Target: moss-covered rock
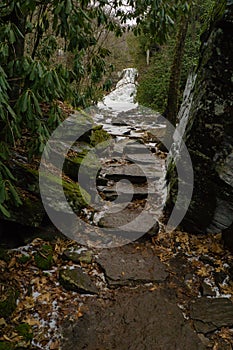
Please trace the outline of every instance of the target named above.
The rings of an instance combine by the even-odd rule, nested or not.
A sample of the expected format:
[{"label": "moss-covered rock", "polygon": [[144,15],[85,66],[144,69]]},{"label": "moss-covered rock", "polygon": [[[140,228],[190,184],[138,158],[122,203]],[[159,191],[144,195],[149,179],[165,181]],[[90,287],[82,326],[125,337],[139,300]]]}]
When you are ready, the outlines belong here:
[{"label": "moss-covered rock", "polygon": [[[17,180],[17,189],[22,205],[15,205],[9,202],[8,209],[11,218],[7,218],[0,212],[0,219],[22,225],[22,229],[27,231],[26,236],[27,241],[30,241],[30,237],[35,237],[34,233],[38,233],[37,228],[41,227],[47,219],[47,214],[45,208],[61,218],[67,214],[71,215],[70,206],[75,214],[79,214],[83,208],[88,207],[91,201],[91,196],[88,192],[90,188],[90,183],[95,180],[100,168],[99,158],[95,153],[95,147],[100,142],[108,140],[109,136],[100,126],[93,127],[94,123],[92,117],[83,111],[79,110],[68,118],[67,134],[59,136],[54,141],[54,147],[50,147],[51,153],[51,160],[52,164],[47,164],[45,172],[39,172],[39,160],[35,160],[32,164],[28,163],[26,158],[16,151],[10,162],[10,169],[13,175]],[[14,246],[8,245],[10,248],[21,245],[25,243],[24,235],[17,240],[19,228],[11,232],[14,239]],[[64,155],[64,144],[69,143],[71,137],[77,134],[83,136],[72,145],[67,155]],[[62,179],[56,174],[61,172],[57,168],[64,162],[63,175]],[[79,174],[80,166],[82,170],[81,173],[82,181],[80,181]],[[27,228],[31,229],[33,226],[33,231],[28,233]],[[3,234],[0,228],[0,240]],[[43,184],[42,189],[39,185],[39,181]],[[51,173],[46,171],[51,169]],[[78,181],[83,184],[80,186]]]},{"label": "moss-covered rock", "polygon": [[14,287],[1,283],[0,286],[0,316],[4,318],[9,318],[16,308],[16,302],[19,295],[19,293]]},{"label": "moss-covered rock", "polygon": [[79,248],[75,249],[69,249],[65,251],[64,251],[63,255],[64,259],[70,260],[75,263],[82,263],[91,264],[93,258],[93,254],[94,254],[92,251],[84,249],[85,248]]},{"label": "moss-covered rock", "polygon": [[18,191],[20,199],[22,203],[22,205],[17,207],[14,206],[8,207],[8,209],[10,213],[10,219],[11,221],[19,223],[24,226],[32,227],[36,227],[40,226],[41,222],[42,222],[45,215],[45,211],[42,203],[40,198],[38,196],[34,195],[33,194],[18,187]]},{"label": "moss-covered rock", "polygon": [[102,148],[103,148],[107,147],[108,144],[111,139],[111,136],[104,130],[102,125],[98,125],[94,127],[93,126],[90,139],[90,143],[93,147]]},{"label": "moss-covered rock", "polygon": [[89,276],[83,272],[81,268],[76,268],[74,269],[69,269],[61,270],[59,273],[59,280],[62,285],[65,289],[81,293],[88,294],[97,294],[98,290],[91,280]]},{"label": "moss-covered rock", "polygon": [[100,162],[97,156],[94,151],[95,150],[91,150],[89,151],[86,150],[80,153],[76,154],[75,154],[71,157],[66,157],[65,160],[63,168],[64,173],[69,176],[76,181],[78,181],[80,177],[80,168],[81,166],[81,170],[82,176],[86,176],[87,180],[95,178],[99,169],[100,169]]},{"label": "moss-covered rock", "polygon": [[51,245],[43,245],[39,250],[38,252],[34,254],[34,259],[37,267],[41,269],[42,270],[49,270],[52,268],[53,264],[53,249]]},{"label": "moss-covered rock", "polygon": [[[67,181],[63,179],[62,184],[63,190],[69,204],[75,213],[80,213],[81,209],[89,205],[90,201],[90,196],[85,189],[84,189],[77,183],[71,180]],[[59,196],[60,186],[60,180],[57,176],[51,175],[47,176],[47,174],[44,178],[44,182],[43,186],[45,191],[44,196],[48,198],[47,205],[51,207],[55,212],[65,213],[65,210],[63,206],[64,203],[62,201],[58,201]]]}]

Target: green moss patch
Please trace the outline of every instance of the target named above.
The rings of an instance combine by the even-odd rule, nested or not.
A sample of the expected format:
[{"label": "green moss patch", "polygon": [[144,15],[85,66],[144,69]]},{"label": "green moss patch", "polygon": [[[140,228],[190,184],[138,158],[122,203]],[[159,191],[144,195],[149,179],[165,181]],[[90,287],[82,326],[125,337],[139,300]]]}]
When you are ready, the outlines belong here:
[{"label": "green moss patch", "polygon": [[103,129],[102,125],[98,125],[94,127],[93,128],[91,134],[90,140],[90,144],[94,147],[98,146],[105,147],[106,147],[108,143],[111,138],[111,136]]},{"label": "green moss patch", "polygon": [[32,329],[30,325],[26,323],[23,323],[16,326],[16,329],[19,335],[22,336],[25,341],[31,341],[33,338],[33,334]]},{"label": "green moss patch", "polygon": [[38,252],[34,255],[34,259],[37,267],[42,270],[49,270],[52,268],[53,262],[53,250],[52,246],[48,245],[43,245]]},{"label": "green moss patch", "polygon": [[15,348],[14,344],[11,343],[6,341],[0,341],[0,350],[14,350]]},{"label": "green moss patch", "polygon": [[16,289],[3,283],[1,283],[0,286],[0,313],[1,317],[6,318],[10,317],[16,308],[16,303],[19,293]]}]

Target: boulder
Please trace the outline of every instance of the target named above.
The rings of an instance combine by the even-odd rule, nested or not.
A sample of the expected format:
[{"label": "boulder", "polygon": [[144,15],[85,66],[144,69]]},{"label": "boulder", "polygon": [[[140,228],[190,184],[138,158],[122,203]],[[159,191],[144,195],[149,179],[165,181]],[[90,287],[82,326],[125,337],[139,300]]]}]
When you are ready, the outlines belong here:
[{"label": "boulder", "polygon": [[[193,97],[188,107],[188,114],[183,117],[188,119],[186,124],[182,118],[180,125],[185,123],[184,134],[184,140],[191,157],[194,174],[194,185],[191,203],[182,223],[182,227],[189,232],[218,232],[226,229],[233,223],[233,79],[233,42],[232,38],[233,24],[232,18],[233,14],[233,1],[226,2],[222,0],[217,8],[222,10],[216,14],[210,30],[203,37],[201,56],[197,72],[197,76],[193,92]],[[177,192],[177,176],[173,161],[171,159],[168,169],[169,193],[168,208],[175,205]],[[182,149],[178,149],[176,161],[185,171],[188,176],[189,170],[185,161],[180,156]],[[232,230],[228,230],[225,235],[232,234]],[[183,193],[183,203],[187,196]]]}]

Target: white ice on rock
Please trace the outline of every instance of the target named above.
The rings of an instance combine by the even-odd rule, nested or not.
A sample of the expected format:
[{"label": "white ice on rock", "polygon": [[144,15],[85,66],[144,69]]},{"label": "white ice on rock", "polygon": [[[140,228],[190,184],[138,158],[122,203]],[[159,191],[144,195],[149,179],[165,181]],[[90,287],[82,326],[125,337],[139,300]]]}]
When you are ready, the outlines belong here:
[{"label": "white ice on rock", "polygon": [[117,84],[115,89],[109,94],[100,102],[98,104],[98,108],[104,110],[111,110],[121,112],[130,110],[136,108],[138,104],[134,102],[137,89],[137,85],[136,81],[138,74],[137,69],[133,68],[125,68],[121,74],[121,78]]}]

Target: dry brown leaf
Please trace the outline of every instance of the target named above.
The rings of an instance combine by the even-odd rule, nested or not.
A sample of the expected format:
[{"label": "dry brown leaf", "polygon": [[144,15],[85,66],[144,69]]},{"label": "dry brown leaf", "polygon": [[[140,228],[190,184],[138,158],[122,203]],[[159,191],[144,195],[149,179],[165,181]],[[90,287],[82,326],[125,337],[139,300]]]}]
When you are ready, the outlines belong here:
[{"label": "dry brown leaf", "polygon": [[16,264],[16,259],[14,256],[10,261],[8,265],[8,267],[9,269],[15,266]]},{"label": "dry brown leaf", "polygon": [[158,286],[154,286],[148,290],[151,291],[151,292],[157,290],[158,288]]},{"label": "dry brown leaf", "polygon": [[0,318],[0,326],[6,326],[7,324],[4,318]]},{"label": "dry brown leaf", "polygon": [[209,272],[210,273],[208,268],[207,266],[203,266],[197,270],[197,274],[202,277],[206,277],[209,276]]},{"label": "dry brown leaf", "polygon": [[4,334],[3,336],[4,340],[11,342],[13,341],[8,337],[8,336]]},{"label": "dry brown leaf", "polygon": [[50,350],[58,350],[59,348],[59,341],[57,340],[53,342],[52,342],[50,346]]},{"label": "dry brown leaf", "polygon": [[40,321],[33,318],[28,318],[30,317],[27,318],[23,321],[31,326],[39,326],[42,324],[39,322]]}]

